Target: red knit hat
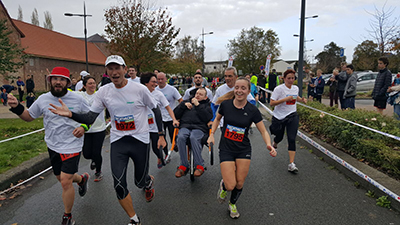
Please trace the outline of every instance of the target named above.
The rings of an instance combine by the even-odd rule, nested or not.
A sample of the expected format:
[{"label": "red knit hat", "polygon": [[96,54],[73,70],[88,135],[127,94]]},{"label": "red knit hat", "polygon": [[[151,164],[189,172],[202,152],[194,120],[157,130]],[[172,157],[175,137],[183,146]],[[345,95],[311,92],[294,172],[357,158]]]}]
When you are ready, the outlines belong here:
[{"label": "red knit hat", "polygon": [[51,83],[50,82],[51,77],[62,77],[67,79],[69,83],[68,85],[71,84],[70,73],[70,72],[67,68],[63,67],[54,67],[50,75],[47,76],[47,82]]}]

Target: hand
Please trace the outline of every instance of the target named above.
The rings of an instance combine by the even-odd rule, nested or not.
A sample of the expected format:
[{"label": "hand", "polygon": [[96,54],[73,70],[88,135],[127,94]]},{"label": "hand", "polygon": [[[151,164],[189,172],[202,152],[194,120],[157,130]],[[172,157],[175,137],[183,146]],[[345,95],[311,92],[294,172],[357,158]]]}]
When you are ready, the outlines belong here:
[{"label": "hand", "polygon": [[213,123],[213,121],[209,121],[207,124],[207,127],[211,128],[211,127]]},{"label": "hand", "polygon": [[275,151],[275,147],[274,149],[271,145],[268,145],[267,148],[270,152],[270,154],[273,158],[274,157],[277,155],[276,149]]},{"label": "hand", "polygon": [[158,143],[157,142],[157,147],[159,150],[161,146],[163,149],[166,145],[166,142],[164,136],[159,136]]},{"label": "hand", "polygon": [[192,105],[191,103],[187,102],[186,101],[185,106],[190,110],[191,110],[193,106]]},{"label": "hand", "polygon": [[7,102],[10,107],[13,108],[17,107],[19,103],[17,99],[14,95],[10,94],[7,94],[7,98],[8,98]]},{"label": "hand", "polygon": [[293,100],[293,96],[289,96],[285,98],[285,102],[292,101]]},{"label": "hand", "polygon": [[387,90],[387,92],[392,92],[392,88],[390,86]]},{"label": "hand", "polygon": [[75,128],[72,133],[75,137],[80,138],[84,135],[85,131],[85,130],[84,128],[80,126],[80,127]]},{"label": "hand", "polygon": [[307,99],[303,97],[302,96],[302,100],[306,105],[307,103]]},{"label": "hand", "polygon": [[215,143],[214,139],[214,135],[212,134],[211,133],[207,141],[207,142],[209,146],[211,142],[212,143],[214,144]]},{"label": "hand", "polygon": [[192,101],[192,105],[193,104],[196,106],[200,105],[199,104],[198,100],[196,98],[192,98],[191,103]]},{"label": "hand", "polygon": [[175,127],[179,127],[179,121],[177,120],[173,120],[173,126]]},{"label": "hand", "polygon": [[68,108],[63,102],[60,98],[59,101],[61,104],[61,106],[60,107],[56,106],[55,105],[50,103],[50,107],[51,106],[54,108],[49,108],[49,110],[55,114],[66,117],[72,117],[72,113]]}]

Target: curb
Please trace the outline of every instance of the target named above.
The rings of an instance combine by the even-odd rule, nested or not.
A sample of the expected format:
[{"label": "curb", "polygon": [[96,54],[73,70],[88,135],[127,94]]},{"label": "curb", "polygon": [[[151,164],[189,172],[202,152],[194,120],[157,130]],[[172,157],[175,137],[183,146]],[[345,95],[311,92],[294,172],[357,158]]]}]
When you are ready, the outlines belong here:
[{"label": "curb", "polygon": [[[372,167],[366,164],[359,161],[346,153],[342,151],[299,129],[305,135],[334,154],[341,158],[371,178],[396,194],[400,194],[400,182],[394,179]],[[376,197],[384,196],[388,195],[361,177],[351,171],[333,159],[326,155],[318,149],[306,141],[301,138],[302,137],[297,136],[296,140],[302,145],[307,147],[308,149],[312,149],[312,153],[320,157],[327,163],[333,166],[347,177],[356,182],[364,189],[367,191],[369,190],[375,192]],[[391,204],[391,208],[400,211],[400,202],[396,201],[396,200],[389,197]]]},{"label": "curb", "polygon": [[48,153],[41,153],[41,154],[29,160],[24,162],[18,166],[7,171],[2,174],[0,174],[0,190],[5,190],[11,186],[11,184],[17,184],[19,180],[24,180],[51,166],[51,164],[49,158]]}]

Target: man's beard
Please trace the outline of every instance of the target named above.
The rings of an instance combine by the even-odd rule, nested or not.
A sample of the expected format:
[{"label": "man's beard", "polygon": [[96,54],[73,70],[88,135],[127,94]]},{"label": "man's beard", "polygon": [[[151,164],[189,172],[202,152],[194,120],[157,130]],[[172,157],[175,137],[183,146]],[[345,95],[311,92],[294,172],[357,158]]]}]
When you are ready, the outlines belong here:
[{"label": "man's beard", "polygon": [[202,85],[202,81],[200,82],[195,82],[195,86],[201,86]]},{"label": "man's beard", "polygon": [[56,97],[62,97],[66,94],[68,90],[67,91],[67,87],[62,88],[62,90],[60,91],[56,91],[54,87],[52,85],[51,87],[51,94]]}]

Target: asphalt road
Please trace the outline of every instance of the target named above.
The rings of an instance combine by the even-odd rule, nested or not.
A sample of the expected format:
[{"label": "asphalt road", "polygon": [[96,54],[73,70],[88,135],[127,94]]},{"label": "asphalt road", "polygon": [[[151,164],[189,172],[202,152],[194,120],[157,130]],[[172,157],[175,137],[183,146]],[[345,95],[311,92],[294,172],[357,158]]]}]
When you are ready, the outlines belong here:
[{"label": "asphalt road", "polygon": [[[135,208],[143,224],[287,224],[299,224],[364,224],[389,225],[400,224],[400,216],[398,212],[376,206],[375,199],[367,197],[364,190],[356,188],[352,182],[306,149],[299,146],[296,158],[296,162],[299,168],[299,174],[295,175],[287,171],[288,158],[286,141],[281,143],[278,147],[278,157],[272,158],[268,153],[258,132],[253,128],[255,132],[250,137],[253,148],[253,154],[250,171],[244,186],[243,192],[237,204],[241,217],[235,221],[228,216],[227,203],[220,205],[215,198],[221,177],[218,162],[213,166],[209,165],[207,150],[203,149],[203,157],[206,161],[207,171],[199,178],[192,182],[188,176],[177,179],[174,174],[179,163],[179,155],[175,153],[171,163],[161,169],[157,169],[155,155],[151,152],[150,167],[150,172],[155,178],[155,199],[150,203],[146,203],[143,191],[138,189],[133,185],[132,174],[133,169],[131,163],[128,171],[129,185]],[[63,211],[63,206],[61,196],[61,186],[50,172],[45,175],[43,180],[39,180],[21,192],[21,195],[12,200],[6,200],[0,208],[0,224],[37,225],[60,224]],[[118,203],[113,187],[109,161],[109,139],[107,138],[104,145],[104,180],[96,184],[91,177],[88,193],[82,198],[76,193],[75,204],[72,212],[77,225],[86,225],[97,224],[102,225],[127,224],[130,220]],[[81,173],[89,170],[89,161],[82,158],[79,171]],[[216,160],[220,159],[216,153]],[[92,176],[94,171],[89,171]]]}]

